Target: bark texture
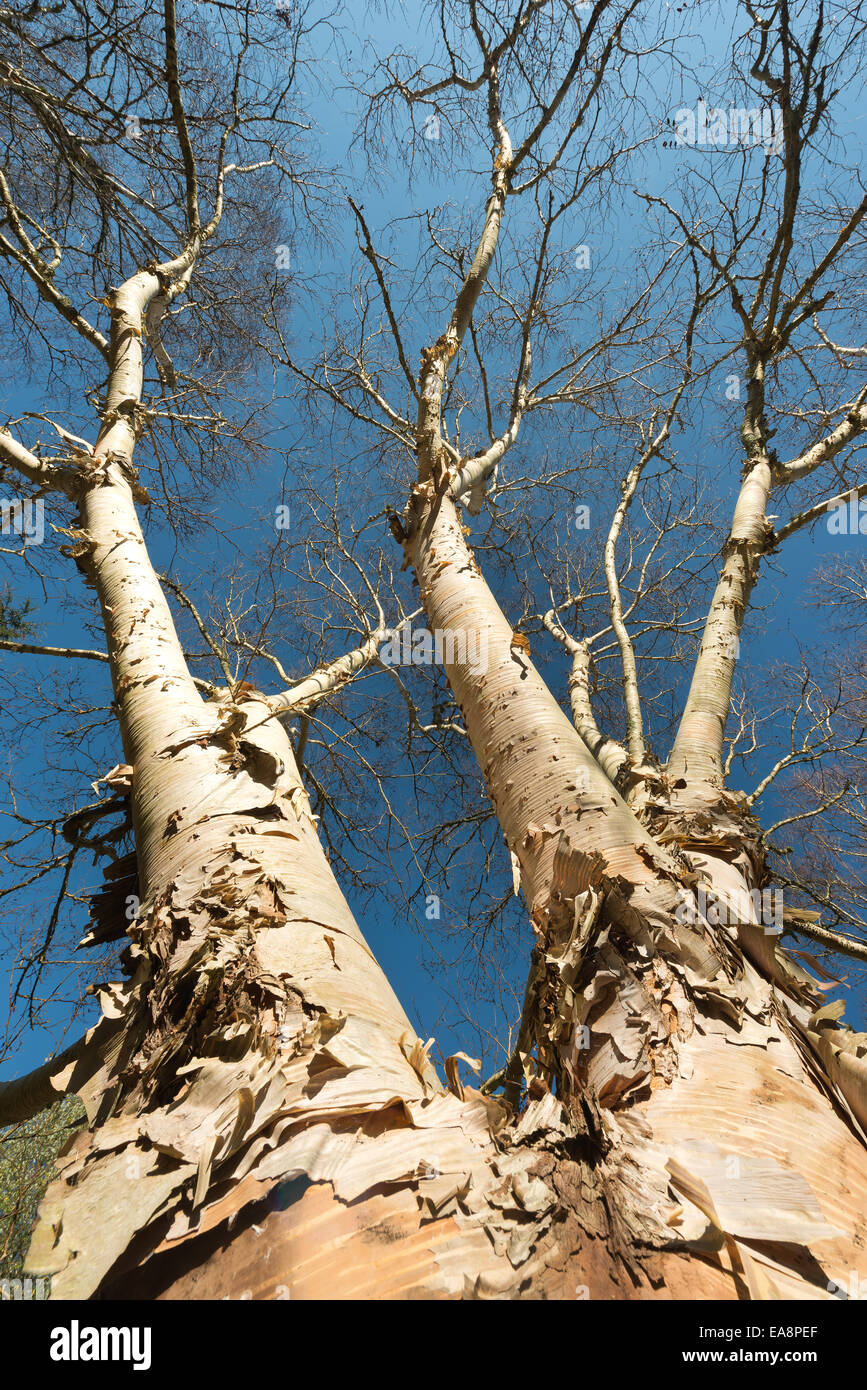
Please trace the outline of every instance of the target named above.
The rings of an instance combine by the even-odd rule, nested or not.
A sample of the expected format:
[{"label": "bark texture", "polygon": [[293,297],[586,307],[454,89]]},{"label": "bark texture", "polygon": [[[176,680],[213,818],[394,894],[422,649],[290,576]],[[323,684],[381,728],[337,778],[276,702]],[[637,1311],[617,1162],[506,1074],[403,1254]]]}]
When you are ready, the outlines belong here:
[{"label": "bark texture", "polygon": [[[464,651],[488,650],[487,671],[480,677],[456,663],[447,670],[510,850],[516,855],[536,937],[537,967],[530,983],[530,1013],[544,1081],[554,1085],[569,1123],[588,1122],[601,1171],[616,1174],[612,1209],[628,1231],[626,1245],[648,1257],[642,1276],[672,1289],[666,1252],[686,1249],[699,1264],[692,1296],[708,1296],[716,1275],[726,1271],[730,1296],[829,1297],[828,1284],[857,1265],[865,1234],[862,1208],[867,1171],[864,1143],[866,1038],[838,1028],[815,982],[776,946],[774,935],[757,921],[754,892],[765,878],[760,834],[741,797],[725,791],[712,763],[689,771],[699,794],[685,806],[676,755],[636,817],[546,688],[514,636],[474,562],[452,503],[421,482],[414,495],[410,548],[430,628],[465,633]],[[762,542],[748,531],[765,504],[752,495],[769,484],[760,463],[748,471],[708,628],[731,604],[731,588],[751,583],[748,547]],[[717,733],[694,729],[696,746],[713,749]],[[687,711],[698,723],[707,713],[696,696]],[[646,1220],[640,1233],[629,1214],[638,1210]]]},{"label": "bark texture", "polygon": [[[736,797],[690,815],[658,796],[643,826],[596,762],[520,647],[469,553],[454,505],[423,483],[416,494],[417,526],[409,542],[431,627],[472,632],[488,663],[483,675],[457,663],[447,670],[511,850],[516,854],[536,940],[527,1011],[540,1065],[522,1114],[462,1083],[453,1058],[444,1089],[353,918],[322,850],[287,736],[264,696],[202,700],[183,670],[171,619],[149,567],[127,482],[119,477],[87,493],[88,571],[106,611],[136,828],[142,908],[129,930],[129,978],[102,991],[103,1017],[74,1076],[92,1127],[74,1140],[42,1205],[28,1269],[53,1276],[53,1297],[283,1298],[538,1297],[823,1297],[863,1259],[866,1189],[863,1041],[823,1017],[816,983],[782,955],[756,922],[748,892],[762,868]],[[698,882],[733,909],[734,924],[715,928],[694,907]]]},{"label": "bark texture", "polygon": [[[769,535],[766,508],[774,473],[762,416],[762,358],[751,361],[743,482],[684,715],[666,770],[646,766],[634,657],[620,602],[614,549],[639,473],[630,474],[605,552],[606,574],[628,695],[628,752],[601,738],[590,704],[586,652],[574,651],[571,722],[544,683],[479,571],[452,499],[469,491],[476,508],[486,478],[514,438],[526,401],[529,328],[508,431],[476,460],[455,460],[442,438],[442,393],[491,265],[515,171],[558,108],[583,57],[590,23],[565,80],[517,152],[501,119],[496,62],[484,62],[494,159],[482,233],[446,329],[422,355],[415,439],[419,478],[400,531],[432,631],[458,636],[445,668],[525,894],[534,940],[520,1048],[508,1075],[526,1073],[529,1101],[521,1112],[461,1081],[459,1057],[447,1060],[445,1089],[350,912],[324,853],[280,711],[361,667],[377,639],[276,700],[247,690],[204,701],[190,675],[138,524],[133,453],[141,419],[143,324],[158,345],[159,316],[188,283],[201,241],[194,167],[187,167],[189,245],[175,263],[145,268],[113,293],[108,392],[102,431],[75,484],[81,518],[69,551],[96,591],[104,620],[136,840],[140,912],[128,928],[127,977],[101,990],[103,1018],[64,1071],[33,1083],[74,1086],[86,1104],[91,1127],[71,1143],[42,1205],[27,1268],[53,1278],[53,1297],[281,1298],[536,1297],[825,1298],[863,1262],[867,1200],[867,1039],[839,1027],[816,982],[778,949],[753,906],[767,879],[760,831],[744,799],[724,788],[722,750],[738,633]],[[173,41],[167,49],[167,79],[186,165],[188,148]],[[18,460],[27,477],[40,477],[39,459]]]}]

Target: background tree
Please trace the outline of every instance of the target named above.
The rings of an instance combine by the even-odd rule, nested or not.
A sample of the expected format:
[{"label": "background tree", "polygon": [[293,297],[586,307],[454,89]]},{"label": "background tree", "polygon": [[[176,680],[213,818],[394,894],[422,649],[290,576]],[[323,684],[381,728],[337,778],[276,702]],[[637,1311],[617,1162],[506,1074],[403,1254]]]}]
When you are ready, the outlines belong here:
[{"label": "background tree", "polygon": [[[14,1297],[16,1286],[10,1281],[23,1279],[23,1267],[36,1217],[38,1204],[48,1184],[55,1174],[57,1156],[84,1119],[84,1110],[75,1097],[65,1097],[47,1111],[8,1130],[0,1137],[0,1275],[0,1297]],[[34,1290],[38,1296],[44,1291],[38,1287]],[[8,1294],[4,1286],[8,1280]]]}]

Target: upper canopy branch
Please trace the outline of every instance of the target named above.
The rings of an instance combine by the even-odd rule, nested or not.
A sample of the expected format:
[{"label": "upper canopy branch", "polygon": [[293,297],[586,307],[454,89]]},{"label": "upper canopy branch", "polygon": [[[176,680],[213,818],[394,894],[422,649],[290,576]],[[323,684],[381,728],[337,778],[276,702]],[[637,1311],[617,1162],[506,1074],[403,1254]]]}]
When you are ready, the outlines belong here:
[{"label": "upper canopy branch", "polygon": [[867,385],[865,385],[851,405],[844,407],[846,416],[837,427],[814,445],[789,461],[778,463],[775,469],[775,480],[783,484],[794,481],[806,476],[818,467],[833,458],[867,428]]},{"label": "upper canopy branch", "polygon": [[0,466],[7,466],[37,485],[42,489],[60,491],[74,496],[74,474],[69,470],[64,470],[45,463],[17,440],[11,434],[5,427],[0,427]]},{"label": "upper canopy branch", "polygon": [[54,283],[53,276],[62,259],[58,244],[52,239],[54,254],[50,262],[46,262],[26,231],[24,217],[15,204],[5,173],[0,169],[0,197],[9,222],[20,246],[15,246],[4,236],[0,235],[0,251],[21,266],[34,283],[40,295],[46,302],[51,303],[78,332],[106,358],[108,355],[108,342],[100,331],[94,327]]},{"label": "upper canopy branch", "polygon": [[567,632],[560,620],[554,607],[543,615],[544,625],[554,638],[564,646],[572,658],[569,680],[569,692],[573,721],[586,746],[613,785],[620,770],[629,757],[627,750],[619,743],[603,734],[599,727],[592,705],[590,686],[591,655],[589,641],[577,639]]}]

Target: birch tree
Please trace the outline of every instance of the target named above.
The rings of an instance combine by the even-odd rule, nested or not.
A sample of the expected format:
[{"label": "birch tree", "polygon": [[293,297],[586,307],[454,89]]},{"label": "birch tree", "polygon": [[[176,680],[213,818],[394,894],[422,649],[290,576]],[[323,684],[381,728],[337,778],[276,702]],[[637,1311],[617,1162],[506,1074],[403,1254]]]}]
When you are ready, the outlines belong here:
[{"label": "birch tree", "polygon": [[[862,209],[825,209],[808,257],[792,254],[804,214],[801,175],[826,113],[834,43],[851,46],[859,30],[823,34],[823,18],[779,4],[748,14],[737,69],[782,111],[782,149],[755,149],[738,220],[725,204],[712,230],[669,198],[653,205],[678,231],[645,247],[650,280],[595,320],[593,335],[536,372],[542,330],[575,305],[552,281],[550,250],[561,220],[605,195],[620,197],[648,92],[643,73],[666,53],[643,44],[638,4],[437,7],[443,57],[437,72],[397,55],[374,72],[366,118],[370,141],[397,109],[460,124],[461,140],[489,163],[470,252],[431,233],[454,288],[440,319],[429,318],[417,368],[366,209],[354,199],[360,247],[382,308],[372,336],[391,342],[391,371],[369,368],[364,321],[348,367],[345,338],[303,363],[270,312],[272,348],[314,400],[326,395],[365,430],[378,427],[415,473],[387,511],[431,631],[439,635],[456,712],[452,736],[469,742],[503,836],[535,939],[515,1051],[499,1075],[472,1086],[464,1054],[447,1058],[444,1085],[359,929],[325,854],[285,715],[304,711],[371,665],[389,626],[392,595],[358,576],[370,616],[362,642],[271,694],[250,685],[214,643],[225,686],[194,678],[137,516],[136,447],[154,406],[144,392],[145,353],[154,362],[155,396],[175,398],[179,378],[160,329],[220,244],[233,183],[266,167],[296,178],[281,138],[256,135],[256,98],[243,83],[255,29],[251,12],[225,37],[231,97],[199,129],[179,65],[179,17],[168,0],[152,38],[162,106],[159,153],[176,182],[171,223],[147,257],[132,237],[122,282],[104,296],[111,326],[105,334],[44,269],[61,238],[5,186],[7,256],[106,366],[94,441],[60,426],[61,454],[29,447],[15,430],[0,435],[3,468],[77,509],[69,548],[98,602],[123,754],[106,781],[130,805],[139,909],[126,929],[125,978],[100,988],[101,1021],[35,1074],[0,1086],[0,1120],[23,1120],[61,1093],[83,1098],[90,1126],[67,1147],[41,1209],[27,1264],[60,1297],[826,1298],[858,1268],[867,1110],[863,1038],[842,1027],[815,979],[778,946],[761,915],[768,846],[748,795],[731,788],[725,750],[737,643],[765,554],[785,536],[768,518],[769,499],[835,460],[845,470],[863,425],[861,399],[813,404],[792,428],[794,451],[782,465],[769,446],[770,390],[858,241]],[[608,621],[594,631],[599,594],[551,595],[534,628],[570,661],[568,714],[538,669],[524,627],[508,620],[463,525],[509,490],[503,467],[535,422],[597,411],[633,442],[597,560]],[[629,515],[668,465],[680,416],[711,376],[705,338],[725,333],[711,317],[723,302],[740,327],[730,352],[744,355],[750,386],[725,457],[740,485],[668,759],[653,749],[644,698],[661,589],[688,570],[696,505],[666,523],[652,507],[643,559]],[[10,61],[7,76],[24,107],[62,145],[58,99]],[[496,259],[520,199],[537,215],[511,292]],[[617,658],[623,736],[600,723],[595,663]],[[469,380],[488,439],[468,454],[451,419]],[[117,181],[75,147],[70,163],[101,190],[100,208],[119,221]],[[696,622],[686,603],[667,608],[678,656]],[[507,391],[489,391],[500,343],[516,347]],[[233,148],[245,115],[263,149]],[[633,95],[636,132],[612,116]],[[655,565],[672,530],[681,549]]]},{"label": "birch tree", "polygon": [[[473,9],[469,28],[479,47],[474,71],[451,55],[451,74],[411,89],[395,75],[394,96],[422,105],[448,89],[483,93],[493,146],[490,191],[474,255],[459,279],[453,309],[423,350],[407,413],[389,400],[357,349],[354,384],[418,459],[418,476],[396,532],[416,577],[430,630],[455,636],[452,650],[488,652],[484,675],[446,658],[448,678],[511,855],[536,936],[516,1055],[496,1079],[514,1101],[523,1069],[533,1075],[523,1127],[547,1105],[618,1172],[617,1222],[632,1222],[632,1248],[658,1247],[654,1275],[678,1295],[684,1250],[706,1252],[693,1263],[693,1296],[715,1296],[745,1286],[754,1297],[826,1295],[835,1278],[807,1276],[805,1262],[855,1258],[864,1099],[863,1037],[835,1025],[839,1007],[825,1007],[821,985],[778,946],[761,902],[769,876],[767,844],[753,807],[775,774],[797,759],[784,757],[751,796],[729,788],[725,741],[739,638],[764,555],[840,501],[825,498],[774,532],[769,500],[839,455],[862,432],[861,389],[830,403],[835,376],[816,385],[822,403],[796,413],[795,449],[785,464],[769,446],[768,413],[792,417],[785,384],[772,408],[766,382],[798,369],[816,344],[839,354],[819,323],[807,344],[796,335],[838,296],[857,262],[864,202],[802,209],[800,189],[812,141],[827,119],[833,63],[822,15],[781,6],[746,11],[753,33],[740,42],[741,73],[753,98],[773,97],[781,126],[752,183],[742,149],[734,155],[745,201],[700,218],[650,194],[676,227],[696,283],[682,343],[683,378],[640,430],[636,462],[626,468],[602,554],[612,633],[620,654],[626,735],[622,744],[598,727],[590,697],[588,642],[569,635],[553,606],[545,624],[572,656],[571,722],[532,664],[527,637],[506,618],[469,546],[458,508],[490,478],[536,404],[529,368],[539,275],[525,302],[520,365],[506,419],[473,457],[457,450],[446,432],[446,415],[510,203],[551,170],[542,141],[565,91],[553,83],[520,143],[511,138],[501,73],[504,49]],[[742,475],[689,687],[668,759],[655,757],[645,736],[636,654],[620,589],[617,544],[644,471],[665,452],[684,392],[696,381],[694,338],[709,306],[723,299],[738,329],[720,360],[739,353],[748,383],[737,436]],[[366,225],[362,248],[374,267],[401,367],[409,359]],[[585,1246],[585,1260],[611,1261],[612,1227],[601,1245]],[[650,1211],[678,1235],[652,1236],[641,1223]],[[807,227],[816,228],[822,244],[802,255]],[[596,10],[580,31],[582,44],[600,17]],[[541,269],[553,212],[538,244]],[[565,162],[564,145],[553,138],[553,160]],[[577,403],[571,384],[559,403]],[[821,1211],[835,1212],[819,1235]]]}]

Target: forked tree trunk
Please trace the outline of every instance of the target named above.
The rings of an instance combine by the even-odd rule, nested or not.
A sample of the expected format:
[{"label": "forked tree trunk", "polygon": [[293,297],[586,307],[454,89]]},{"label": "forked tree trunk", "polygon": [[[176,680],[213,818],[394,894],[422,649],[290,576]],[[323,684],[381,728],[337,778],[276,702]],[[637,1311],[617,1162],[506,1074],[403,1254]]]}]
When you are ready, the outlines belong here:
[{"label": "forked tree trunk", "polygon": [[[91,506],[92,572],[100,589],[115,561],[120,565],[112,610],[120,709],[130,757],[143,906],[131,929],[133,979],[104,996],[105,1017],[71,1080],[87,1103],[92,1128],[75,1141],[42,1205],[28,1268],[53,1275],[53,1297],[241,1298],[518,1296],[620,1298],[820,1295],[859,1267],[867,1173],[857,1120],[810,1046],[829,1047],[808,1020],[817,999],[794,966],[776,962],[786,984],[775,991],[748,955],[762,931],[745,920],[740,934],[680,921],[688,849],[702,850],[698,826],[664,849],[650,838],[599,771],[523,652],[512,651],[510,627],[475,569],[450,502],[419,528],[415,559],[431,624],[486,635],[488,664],[482,676],[457,662],[448,671],[509,842],[517,856],[539,943],[529,1015],[542,1069],[521,1116],[473,1090],[444,1092],[348,909],[319,844],[287,736],[261,700],[202,702],[194,690],[165,689],[154,668],[172,671],[175,638],[161,609],[157,647],[145,635],[157,604],[130,501],[121,482],[102,490],[104,522]],[[133,546],[138,576],[117,556]]]},{"label": "forked tree trunk", "polygon": [[[446,668],[520,878],[537,940],[517,1066],[535,1043],[540,1067],[522,1114],[461,1084],[453,1061],[445,1091],[346,905],[321,846],[287,735],[264,698],[202,700],[189,675],[136,518],[129,473],[140,379],[140,317],[155,286],[143,280],[138,297],[122,292],[115,307],[114,364],[123,399],[108,416],[82,496],[77,555],[102,604],[131,788],[142,908],[129,929],[129,980],[102,991],[103,1016],[81,1057],[57,1081],[83,1096],[91,1126],[72,1143],[42,1204],[27,1268],[53,1277],[53,1297],[656,1297],[821,1296],[860,1267],[867,1190],[865,1072],[857,1040],[816,1016],[822,996],[758,924],[750,891],[762,885],[763,864],[756,828],[738,798],[721,790],[691,810],[662,778],[638,821],[521,650],[466,546],[456,509],[428,477],[416,490],[410,550],[431,628],[460,635],[485,664],[449,659]],[[697,905],[696,886],[725,905],[735,925],[719,925]]]}]

